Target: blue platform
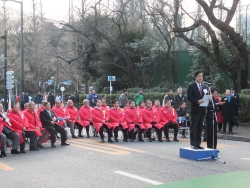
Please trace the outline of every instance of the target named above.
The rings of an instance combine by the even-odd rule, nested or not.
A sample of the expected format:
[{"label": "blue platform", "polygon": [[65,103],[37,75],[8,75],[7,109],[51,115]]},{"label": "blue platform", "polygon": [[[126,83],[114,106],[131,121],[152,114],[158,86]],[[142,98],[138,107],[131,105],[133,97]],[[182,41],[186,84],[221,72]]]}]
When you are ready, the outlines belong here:
[{"label": "blue platform", "polygon": [[[195,150],[190,148],[192,147],[187,147],[185,148],[180,148],[180,157],[183,158],[194,160],[198,160],[211,157],[213,153],[213,150],[212,149],[204,148],[206,149]],[[218,150],[214,150],[214,154],[215,158],[218,158]]]}]

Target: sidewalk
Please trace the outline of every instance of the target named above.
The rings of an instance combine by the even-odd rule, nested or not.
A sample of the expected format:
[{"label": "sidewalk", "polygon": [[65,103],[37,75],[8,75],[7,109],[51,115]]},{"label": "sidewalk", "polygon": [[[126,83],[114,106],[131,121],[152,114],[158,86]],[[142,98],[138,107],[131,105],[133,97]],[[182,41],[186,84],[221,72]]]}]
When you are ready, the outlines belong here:
[{"label": "sidewalk", "polygon": [[231,133],[229,134],[227,130],[227,132],[223,134],[220,132],[217,133],[217,137],[218,139],[222,139],[238,141],[250,142],[250,124],[240,124],[237,130],[233,129],[233,133]]}]

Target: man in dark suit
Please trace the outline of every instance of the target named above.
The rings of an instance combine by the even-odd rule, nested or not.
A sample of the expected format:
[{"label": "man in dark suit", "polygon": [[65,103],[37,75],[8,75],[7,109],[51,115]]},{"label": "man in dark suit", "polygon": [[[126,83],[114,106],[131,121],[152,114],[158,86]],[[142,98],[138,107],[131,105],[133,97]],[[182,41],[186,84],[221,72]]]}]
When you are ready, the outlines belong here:
[{"label": "man in dark suit", "polygon": [[194,75],[195,82],[194,82],[188,86],[187,93],[187,100],[191,103],[190,106],[191,123],[190,132],[190,143],[192,148],[195,149],[204,149],[204,148],[200,146],[201,142],[201,135],[203,126],[203,122],[206,110],[206,108],[198,106],[204,102],[202,99],[205,94],[204,91],[205,87],[200,84],[203,80],[203,75],[202,71],[196,71]]},{"label": "man in dark suit", "polygon": [[226,90],[226,97],[223,97],[221,101],[224,102],[225,102],[222,108],[223,122],[223,129],[222,133],[225,133],[226,131],[226,127],[228,121],[229,124],[229,133],[233,133],[232,128],[233,121],[233,117],[236,116],[237,112],[237,101],[235,97],[234,97],[230,94],[230,90]]},{"label": "man in dark suit", "polygon": [[163,105],[161,106],[165,106],[165,101],[168,100],[171,102],[171,106],[174,107],[175,103],[175,99],[173,94],[173,90],[171,89],[167,89],[167,93],[164,97],[163,101]]},{"label": "man in dark suit", "polygon": [[40,114],[40,119],[42,123],[42,127],[46,129],[50,134],[51,138],[51,147],[55,148],[55,137],[58,131],[61,135],[61,145],[68,145],[70,144],[66,143],[66,133],[64,128],[58,125],[57,124],[58,120],[53,111],[51,111],[51,106],[49,102],[45,102],[44,105],[44,109]]},{"label": "man in dark suit", "polygon": [[175,99],[175,105],[174,103],[175,109],[178,109],[180,107],[181,103],[181,102],[185,102],[186,103],[187,102],[186,98],[187,97],[183,95],[183,92],[181,87],[177,89],[177,93],[179,94],[176,95],[174,101]]},{"label": "man in dark suit", "polygon": [[21,99],[21,110],[24,110],[24,104],[29,102],[29,98],[28,95],[23,92],[22,93],[20,101]]},{"label": "man in dark suit", "polygon": [[236,92],[235,94],[235,89],[232,87],[230,90],[232,96],[236,99],[236,103],[237,107],[236,115],[238,118],[238,113],[240,106],[240,99],[238,94]]}]

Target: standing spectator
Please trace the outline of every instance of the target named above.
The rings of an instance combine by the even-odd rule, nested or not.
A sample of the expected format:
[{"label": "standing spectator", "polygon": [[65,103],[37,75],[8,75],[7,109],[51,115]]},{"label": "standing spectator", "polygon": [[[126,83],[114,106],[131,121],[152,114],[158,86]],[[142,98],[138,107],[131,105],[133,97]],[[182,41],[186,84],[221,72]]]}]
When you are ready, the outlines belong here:
[{"label": "standing spectator", "polygon": [[27,93],[26,94],[28,95],[29,101],[30,103],[32,101],[32,97]]},{"label": "standing spectator", "polygon": [[222,98],[222,102],[225,102],[222,108],[223,122],[223,129],[222,133],[225,133],[226,131],[227,121],[229,124],[229,133],[233,133],[232,128],[233,121],[233,117],[236,116],[237,112],[237,107],[236,98],[234,98],[230,93],[230,89],[226,90],[226,97]]},{"label": "standing spectator", "polygon": [[96,93],[97,92],[93,89],[92,89],[90,94],[89,94],[87,99],[89,100],[90,105],[92,108],[95,107],[96,102],[99,97]]},{"label": "standing spectator", "polygon": [[105,100],[106,102],[106,95],[102,95],[101,98],[101,100]]},{"label": "standing spectator", "polygon": [[60,100],[61,102],[61,96],[58,94],[60,93],[58,93],[55,99],[56,100]]},{"label": "standing spectator", "polygon": [[22,91],[21,100],[21,110],[24,110],[24,104],[29,102],[29,98],[28,95],[27,95],[23,92]]},{"label": "standing spectator", "polygon": [[165,106],[165,101],[168,100],[171,102],[171,106],[174,107],[175,101],[173,94],[173,93],[172,89],[168,89],[167,92],[167,93],[164,97],[163,101],[163,105],[161,106]]},{"label": "standing spectator", "polygon": [[128,101],[128,96],[127,98],[128,92],[128,90],[126,89],[124,89],[122,94],[120,95],[119,100],[119,104],[121,108],[124,108],[126,105],[126,101]]},{"label": "standing spectator", "polygon": [[177,89],[177,93],[178,93],[175,97],[174,102],[175,102],[174,106],[176,110],[177,109],[180,107],[181,102],[185,102],[186,103],[187,102],[186,98],[187,97],[183,95],[183,92],[181,87]]},{"label": "standing spectator", "polygon": [[79,95],[77,91],[74,91],[74,104],[77,109],[79,108]]},{"label": "standing spectator", "polygon": [[139,107],[139,103],[144,100],[145,97],[143,93],[143,89],[142,88],[138,91],[140,92],[134,96],[134,99],[137,107],[138,105]]},{"label": "standing spectator", "polygon": [[45,99],[48,100],[48,95],[49,97],[50,92],[46,93],[45,94]]},{"label": "standing spectator", "polygon": [[235,94],[235,89],[232,87],[230,90],[232,96],[236,99],[237,111],[236,115],[238,118],[238,113],[240,106],[240,99],[238,94],[236,92]]},{"label": "standing spectator", "polygon": [[35,97],[35,102],[34,100],[35,104],[37,104],[39,108],[40,106],[40,104],[43,99],[43,97],[39,91],[38,93]]},{"label": "standing spectator", "polygon": [[69,98],[69,96],[68,91],[67,91],[64,96],[64,98],[63,98],[65,102],[67,102]]},{"label": "standing spectator", "polygon": [[[221,110],[221,108],[218,108],[216,112],[217,116],[218,124],[218,131],[221,131],[222,127],[223,118]],[[221,99],[219,95],[218,94],[214,97],[219,101],[217,102],[221,102]]]},{"label": "standing spectator", "polygon": [[55,99],[53,93],[50,93],[48,97],[48,102],[50,102],[52,109],[55,105]]}]

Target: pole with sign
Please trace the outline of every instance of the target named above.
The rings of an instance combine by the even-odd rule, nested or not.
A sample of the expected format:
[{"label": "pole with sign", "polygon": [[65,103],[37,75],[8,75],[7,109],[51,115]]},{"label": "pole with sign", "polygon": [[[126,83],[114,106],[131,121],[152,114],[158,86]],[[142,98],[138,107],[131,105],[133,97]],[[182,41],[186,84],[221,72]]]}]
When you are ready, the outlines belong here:
[{"label": "pole with sign", "polygon": [[[8,109],[11,110],[11,102],[12,94],[12,90],[14,87],[13,82],[14,84],[14,75],[13,77],[14,71],[7,71],[6,74],[6,88],[8,91],[8,97],[9,95],[8,103],[9,101],[8,105]],[[4,103],[7,110],[7,97],[3,100],[5,100]]]},{"label": "pole with sign", "polygon": [[116,77],[114,76],[108,76],[108,80],[110,83],[110,94],[112,94],[113,89],[112,85],[112,81],[115,81],[116,79]]},{"label": "pole with sign", "polygon": [[65,90],[64,86],[63,88],[62,86],[60,89],[62,92],[62,103],[63,101],[63,93]]}]

